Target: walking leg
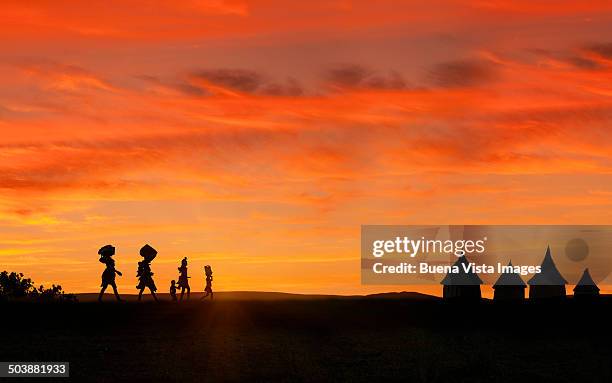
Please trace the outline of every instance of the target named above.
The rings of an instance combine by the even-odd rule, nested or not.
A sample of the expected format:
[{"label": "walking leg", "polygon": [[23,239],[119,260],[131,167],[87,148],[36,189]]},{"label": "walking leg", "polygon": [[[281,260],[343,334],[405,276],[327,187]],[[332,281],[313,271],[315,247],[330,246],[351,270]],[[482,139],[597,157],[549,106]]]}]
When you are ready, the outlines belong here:
[{"label": "walking leg", "polygon": [[116,284],[113,284],[112,287],[117,301],[120,302],[121,300],[121,298],[120,298]]},{"label": "walking leg", "polygon": [[98,301],[101,302],[102,302],[102,298],[107,286],[105,285],[104,285],[101,290],[99,294]]}]

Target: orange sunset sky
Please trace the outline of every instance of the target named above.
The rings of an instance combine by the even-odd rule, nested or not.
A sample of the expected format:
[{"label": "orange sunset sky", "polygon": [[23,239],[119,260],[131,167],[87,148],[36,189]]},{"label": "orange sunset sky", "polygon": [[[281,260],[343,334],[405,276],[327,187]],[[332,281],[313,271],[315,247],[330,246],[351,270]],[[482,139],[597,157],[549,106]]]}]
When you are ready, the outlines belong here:
[{"label": "orange sunset sky", "polygon": [[32,1],[1,1],[0,12],[0,269],[22,271],[39,283],[59,283],[69,292],[98,292],[103,265],[98,262],[97,249],[108,243],[117,246],[117,269],[125,273],[117,280],[120,293],[135,293],[138,248],[148,242],[160,251],[152,266],[159,290],[165,292],[183,256],[189,256],[192,290],[203,290],[203,264],[213,265],[216,290],[266,290],[308,293],[358,294],[396,289],[360,285],[360,224],[610,224],[612,216],[612,3],[608,1],[205,1]]}]

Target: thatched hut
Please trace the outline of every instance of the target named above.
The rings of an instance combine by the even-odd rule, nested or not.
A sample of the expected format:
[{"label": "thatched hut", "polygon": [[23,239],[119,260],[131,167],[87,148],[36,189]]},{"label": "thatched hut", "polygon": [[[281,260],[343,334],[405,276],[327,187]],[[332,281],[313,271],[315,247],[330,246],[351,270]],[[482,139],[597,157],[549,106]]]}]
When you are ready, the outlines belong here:
[{"label": "thatched hut", "polygon": [[480,285],[484,283],[479,276],[471,270],[466,272],[464,266],[470,264],[465,257],[461,255],[453,265],[458,269],[458,273],[449,272],[440,283],[444,285],[443,292],[443,298],[447,300],[460,301],[479,301],[481,298],[481,292]]},{"label": "thatched hut", "polygon": [[547,247],[546,253],[541,265],[541,272],[536,274],[528,281],[529,287],[529,299],[561,299],[566,297],[566,286],[567,282],[558,270],[552,258],[551,254],[550,247]]},{"label": "thatched hut", "polygon": [[[522,279],[518,273],[512,272],[504,272],[500,276],[493,286],[494,292],[494,301],[506,302],[513,301],[523,301],[525,297],[526,284]],[[512,267],[512,263],[511,260],[507,266]]]},{"label": "thatched hut", "polygon": [[573,289],[574,293],[574,297],[578,300],[589,300],[599,298],[600,290],[590,275],[588,267],[586,268],[583,273],[582,277]]}]

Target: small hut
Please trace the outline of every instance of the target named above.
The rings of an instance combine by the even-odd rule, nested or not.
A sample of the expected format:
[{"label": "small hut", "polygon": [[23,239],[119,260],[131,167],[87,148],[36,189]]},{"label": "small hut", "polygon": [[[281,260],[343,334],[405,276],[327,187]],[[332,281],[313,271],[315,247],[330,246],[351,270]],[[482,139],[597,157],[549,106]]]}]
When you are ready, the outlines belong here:
[{"label": "small hut", "polygon": [[528,281],[529,287],[529,299],[560,299],[566,297],[566,286],[567,282],[558,270],[552,258],[550,248],[548,245],[546,253],[541,265],[541,272],[536,274]]},{"label": "small hut", "polygon": [[598,298],[600,293],[600,290],[590,275],[588,267],[586,268],[583,273],[582,277],[573,289],[574,293],[574,297],[578,300],[590,300]]},{"label": "small hut", "polygon": [[[493,286],[494,292],[494,301],[498,302],[523,301],[525,297],[526,284],[522,279],[518,273],[512,272],[504,272],[500,276]],[[512,263],[511,260],[507,266],[512,267]]]},{"label": "small hut", "polygon": [[443,292],[443,298],[447,300],[460,301],[479,301],[481,298],[481,291],[480,286],[483,282],[479,276],[472,271],[466,272],[463,266],[469,263],[465,257],[461,255],[453,265],[458,268],[458,272],[456,273],[449,272],[440,283],[444,285]]}]

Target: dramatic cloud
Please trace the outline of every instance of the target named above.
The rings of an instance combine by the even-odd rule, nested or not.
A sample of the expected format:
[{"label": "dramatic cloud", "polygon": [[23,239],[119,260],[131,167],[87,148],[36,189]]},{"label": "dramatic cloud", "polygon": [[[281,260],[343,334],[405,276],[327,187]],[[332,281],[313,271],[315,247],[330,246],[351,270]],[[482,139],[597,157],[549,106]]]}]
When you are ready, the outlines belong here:
[{"label": "dramatic cloud", "polygon": [[262,85],[263,79],[261,75],[253,71],[238,69],[218,69],[216,70],[205,70],[194,73],[193,76],[196,80],[201,79],[206,83],[216,86],[221,86],[233,90],[248,93],[253,93]]},{"label": "dramatic cloud", "polygon": [[437,64],[430,72],[430,76],[433,82],[438,86],[451,88],[456,87],[465,87],[476,86],[486,84],[496,79],[496,69],[493,63],[481,60],[462,60],[458,61],[453,61]]},{"label": "dramatic cloud", "polygon": [[151,84],[156,87],[175,90],[181,93],[183,93],[189,96],[198,97],[206,96],[211,94],[207,90],[201,87],[188,83],[188,82],[179,80],[175,81],[166,81],[154,76],[146,75],[135,76],[137,78]]},{"label": "dramatic cloud", "polygon": [[607,59],[612,59],[612,43],[601,43],[597,44],[594,44],[589,47],[590,50],[595,53]]},{"label": "dramatic cloud", "polygon": [[269,79],[269,77],[254,71],[239,69],[215,69],[213,70],[204,70],[192,73],[188,79],[188,83],[180,86],[185,88],[188,93],[194,93],[194,89],[198,89],[202,92],[208,92],[217,93],[225,91],[232,91],[250,94],[256,94],[274,96],[301,96],[304,92],[298,81],[294,78],[289,78],[283,82]]},{"label": "dramatic cloud", "polygon": [[539,58],[543,60],[542,64],[554,65],[558,66],[569,65],[581,70],[599,70],[604,69],[607,65],[599,58],[594,58],[590,49],[584,50],[569,49],[565,51],[552,51],[544,49],[531,49],[530,52],[534,53]]},{"label": "dramatic cloud", "polygon": [[59,90],[70,91],[76,91],[80,89],[87,89],[111,91],[115,88],[107,81],[81,67],[74,65],[62,64],[57,62],[44,60],[25,60],[16,62],[16,66],[26,73],[27,75],[39,78],[45,81],[47,85]]},{"label": "dramatic cloud", "polygon": [[594,70],[603,68],[602,67],[602,65],[596,61],[584,57],[575,56],[567,58],[567,61],[573,65],[578,68],[589,70]]},{"label": "dramatic cloud", "polygon": [[399,73],[392,71],[387,74],[379,73],[359,65],[343,65],[328,70],[325,74],[324,78],[328,84],[334,87],[342,88],[390,90],[401,90],[406,88],[406,82]]}]

